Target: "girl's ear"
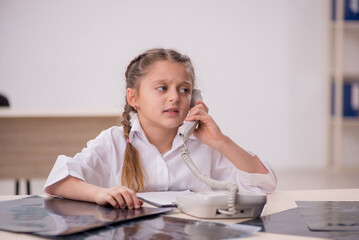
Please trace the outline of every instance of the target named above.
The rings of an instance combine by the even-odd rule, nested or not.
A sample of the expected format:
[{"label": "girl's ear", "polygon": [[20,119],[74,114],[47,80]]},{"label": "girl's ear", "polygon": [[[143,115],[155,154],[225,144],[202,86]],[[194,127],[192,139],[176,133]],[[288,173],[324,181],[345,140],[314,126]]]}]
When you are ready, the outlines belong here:
[{"label": "girl's ear", "polygon": [[137,94],[135,89],[131,88],[127,88],[126,91],[126,98],[128,103],[133,107],[135,107],[137,104]]}]

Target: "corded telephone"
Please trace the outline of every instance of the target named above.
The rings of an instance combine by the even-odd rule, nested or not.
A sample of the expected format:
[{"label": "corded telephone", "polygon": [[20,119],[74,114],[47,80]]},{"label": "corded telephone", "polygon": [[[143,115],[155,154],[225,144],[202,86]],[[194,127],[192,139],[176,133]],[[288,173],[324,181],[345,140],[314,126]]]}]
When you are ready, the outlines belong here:
[{"label": "corded telephone", "polygon": [[[238,193],[238,189],[235,184],[227,182],[221,182],[213,179],[201,173],[190,158],[189,153],[185,141],[193,132],[197,126],[197,121],[193,121],[191,122],[185,122],[178,128],[178,134],[183,140],[184,146],[182,150],[182,157],[187,166],[197,178],[213,188],[227,191],[217,191],[194,193],[177,197],[177,204],[180,210],[186,214],[201,218],[233,218],[256,217],[260,215],[266,202],[266,194],[256,194]],[[196,105],[196,101],[202,101],[202,94],[200,90],[193,89],[191,104],[191,108]]]}]

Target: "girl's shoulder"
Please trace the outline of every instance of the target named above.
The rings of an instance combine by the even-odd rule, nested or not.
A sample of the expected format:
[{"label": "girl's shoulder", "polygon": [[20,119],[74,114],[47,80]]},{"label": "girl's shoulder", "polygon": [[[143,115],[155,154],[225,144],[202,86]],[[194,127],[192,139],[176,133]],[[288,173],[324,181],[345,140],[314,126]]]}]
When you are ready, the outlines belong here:
[{"label": "girl's shoulder", "polygon": [[109,128],[101,131],[98,136],[94,139],[93,140],[97,142],[98,141],[108,141],[115,142],[124,140],[123,127],[121,126],[113,126]]},{"label": "girl's shoulder", "polygon": [[113,126],[109,128],[102,131],[100,134],[111,134],[122,133],[123,135],[123,126]]}]

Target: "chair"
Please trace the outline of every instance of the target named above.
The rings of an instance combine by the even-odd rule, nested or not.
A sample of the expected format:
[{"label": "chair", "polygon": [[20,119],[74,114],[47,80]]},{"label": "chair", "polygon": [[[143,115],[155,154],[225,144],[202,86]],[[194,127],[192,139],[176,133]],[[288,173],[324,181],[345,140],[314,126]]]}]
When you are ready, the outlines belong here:
[{"label": "chair", "polygon": [[[9,100],[5,96],[0,94],[0,107],[5,107],[9,108],[10,106]],[[26,184],[27,194],[30,195],[31,193],[31,187],[30,182],[27,178],[26,180]],[[15,194],[18,195],[19,195],[19,179],[16,179],[15,182]]]},{"label": "chair", "polygon": [[10,105],[8,99],[4,96],[0,94],[0,107],[9,107]]}]

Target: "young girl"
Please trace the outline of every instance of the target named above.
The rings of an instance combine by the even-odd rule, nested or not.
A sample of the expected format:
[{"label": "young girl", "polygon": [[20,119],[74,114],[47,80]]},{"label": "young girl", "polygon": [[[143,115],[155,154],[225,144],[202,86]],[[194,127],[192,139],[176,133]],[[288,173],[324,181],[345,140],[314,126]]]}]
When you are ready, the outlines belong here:
[{"label": "young girl", "polygon": [[191,97],[195,82],[195,73],[191,62],[188,57],[173,50],[165,49],[153,49],[143,53],[131,61],[126,72],[126,100],[121,128],[116,126],[104,131],[96,138],[88,142],[88,146],[72,158],[63,155],[59,156],[45,184],[45,193],[66,198],[94,202],[101,205],[109,204],[116,208],[138,208],[144,203],[137,198],[135,192],[144,191],[157,191],[184,190],[188,189],[196,192],[211,190],[208,186],[196,178],[183,162],[181,151],[184,142],[177,134],[178,127],[185,121],[199,121],[199,125],[192,136],[185,140],[192,159],[201,172],[217,180],[235,183],[240,191],[261,192],[273,192],[276,186],[276,179],[274,174],[267,164],[251,153],[246,151],[236,144],[228,137],[224,135],[208,113],[208,108],[204,102],[198,100],[195,106],[189,110]]}]

